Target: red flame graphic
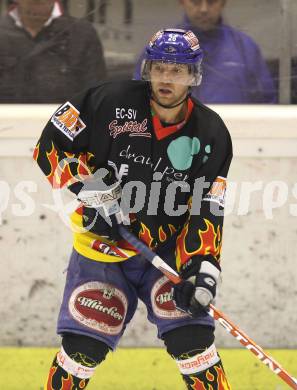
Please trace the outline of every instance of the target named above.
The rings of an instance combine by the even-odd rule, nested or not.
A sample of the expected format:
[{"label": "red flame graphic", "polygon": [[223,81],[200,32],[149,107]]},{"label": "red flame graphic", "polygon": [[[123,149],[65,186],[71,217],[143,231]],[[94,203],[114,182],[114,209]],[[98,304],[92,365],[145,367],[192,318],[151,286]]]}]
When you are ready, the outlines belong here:
[{"label": "red flame graphic", "polygon": [[214,390],[213,386],[209,385],[208,385],[207,389],[204,385],[204,383],[197,378],[193,377],[190,378],[192,379],[194,383],[190,385],[193,390]]},{"label": "red flame graphic", "polygon": [[62,388],[59,390],[72,390],[74,384],[73,382],[73,378],[71,374],[68,374],[68,375],[67,379],[62,378]]},{"label": "red flame graphic", "polygon": [[33,158],[36,162],[37,161],[39,156],[40,142],[36,145],[36,146],[33,153]]},{"label": "red flame graphic", "polygon": [[206,226],[205,230],[198,229],[198,234],[199,238],[198,243],[200,240],[200,245],[198,249],[191,252],[186,249],[186,237],[188,233],[188,223],[186,226],[178,237],[177,240],[177,264],[178,268],[183,264],[187,262],[192,256],[197,255],[206,255],[210,254],[218,260],[220,255],[222,243],[221,242],[221,235],[220,226],[218,226],[216,232],[214,226],[208,219],[204,219]]},{"label": "red flame graphic", "polygon": [[144,242],[151,248],[152,248],[152,245],[153,239],[151,235],[150,230],[144,225],[146,224],[141,223],[141,231],[139,233],[139,238]]},{"label": "red flame graphic", "polygon": [[223,369],[220,367],[215,367],[216,372],[217,374],[218,390],[231,390],[231,388],[230,384],[229,384]]},{"label": "red flame graphic", "polygon": [[208,382],[207,384],[203,383],[203,381],[195,377],[190,377],[193,382],[194,382],[191,386],[193,390],[231,390],[231,387],[228,382],[224,372],[223,368],[219,366],[217,366],[213,368],[215,369],[215,374],[212,374],[209,369],[206,373],[206,379]]},{"label": "red flame graphic", "polygon": [[211,374],[209,370],[208,370],[206,374],[206,376],[207,380],[213,382],[215,378],[213,374]]},{"label": "red flame graphic", "polygon": [[81,380],[79,384],[79,388],[81,389],[85,389],[85,388],[87,384],[88,383],[84,380]]},{"label": "red flame graphic", "polygon": [[177,229],[175,228],[176,227],[171,224],[168,224],[168,226],[170,230],[171,236],[175,233]]},{"label": "red flame graphic", "polygon": [[53,378],[57,370],[57,367],[51,367],[50,370],[47,383],[46,390],[54,390],[52,386]]},{"label": "red flame graphic", "polygon": [[[46,152],[47,157],[51,167],[50,172],[47,177],[54,189],[55,188],[63,188],[66,184],[69,185],[74,183],[84,178],[91,173],[87,165],[87,160],[93,156],[92,154],[87,155],[82,153],[78,155],[71,153],[64,152],[62,158],[59,156],[58,152],[53,143],[52,144],[52,149],[50,152]],[[71,172],[70,165],[66,159],[77,158],[78,162],[76,165],[76,172]],[[77,175],[80,177],[75,177]],[[65,161],[63,160],[65,157]]]},{"label": "red flame graphic", "polygon": [[162,226],[160,226],[159,229],[159,239],[162,243],[163,242],[166,240],[167,236],[165,232],[164,231]]}]

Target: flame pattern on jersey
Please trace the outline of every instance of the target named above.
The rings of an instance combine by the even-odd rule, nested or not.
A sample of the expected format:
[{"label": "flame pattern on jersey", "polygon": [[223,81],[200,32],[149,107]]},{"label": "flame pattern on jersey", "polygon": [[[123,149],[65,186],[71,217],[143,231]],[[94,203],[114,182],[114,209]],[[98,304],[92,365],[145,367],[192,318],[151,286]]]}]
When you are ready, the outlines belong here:
[{"label": "flame pattern on jersey", "polygon": [[[215,260],[219,262],[222,244],[222,237],[220,225],[218,225],[215,229],[215,225],[208,220],[209,219],[204,218],[204,229],[202,228],[197,229],[197,236],[195,241],[197,242],[197,249],[190,251],[188,247],[187,241],[189,228],[189,224],[186,224],[184,228],[177,238],[176,253],[176,265],[178,270],[185,263],[192,257],[196,255],[200,255],[204,256],[208,255],[212,255]],[[193,240],[191,236],[191,243]]]},{"label": "flame pattern on jersey", "polygon": [[[200,193],[193,189],[197,179],[203,178],[211,186],[218,177],[226,178],[232,158],[232,142],[229,132],[221,118],[210,109],[194,99],[188,99],[188,114],[185,120],[174,126],[157,126],[151,111],[151,91],[148,83],[132,80],[117,82],[108,82],[82,92],[60,107],[44,128],[34,152],[34,158],[52,185],[56,187],[69,186],[77,174],[86,174],[90,168],[91,173],[110,162],[116,166],[123,180],[123,186],[127,183],[140,180],[147,188],[151,188],[154,171],[161,173],[160,201],[156,214],[148,213],[149,197],[145,197],[144,207],[135,214],[136,218],[135,228],[131,225],[132,232],[154,249],[170,240],[173,231],[183,229],[185,245],[185,249],[179,248],[181,261],[192,253],[197,251],[200,244],[199,228],[205,241],[204,218],[214,225],[217,242],[223,226],[223,215],[213,215],[211,206],[219,204],[213,196],[206,196],[211,189],[207,187],[202,194],[201,211],[187,219],[187,215],[169,215],[163,207],[169,185],[174,182],[188,182],[190,191],[174,191],[174,212],[176,206],[184,206],[190,197]],[[103,256],[91,247],[91,243],[96,237],[89,238],[83,233],[74,233],[74,247],[80,254],[93,260],[113,262],[122,261],[119,257],[110,255]],[[126,132],[130,113],[134,115],[134,122],[138,124],[146,123],[149,137],[141,137],[131,136],[131,130]],[[115,121],[118,125],[119,132],[117,137],[113,137],[111,124]],[[71,163],[69,168],[62,162],[66,158],[77,158],[78,163]],[[69,188],[75,192],[81,187],[75,183]],[[181,138],[187,141],[182,150],[179,146]],[[62,116],[69,107],[72,116]],[[78,128],[72,128],[75,121],[80,121]],[[209,251],[219,258],[217,249]],[[178,156],[173,153],[177,145]],[[210,225],[210,230],[207,235],[213,234]],[[83,169],[85,163],[88,169]],[[198,151],[198,140],[200,147]]]},{"label": "flame pattern on jersey", "polygon": [[[41,153],[40,146],[41,148],[40,141],[36,146],[33,155],[33,157],[42,168],[46,176],[53,188],[62,188],[67,185],[68,186],[76,182],[80,181],[91,173],[93,169],[91,165],[94,155],[91,153],[78,153],[78,154],[59,151],[51,141],[51,145],[47,144],[42,146],[44,150]],[[77,161],[69,163],[69,159],[74,159]]]},{"label": "flame pattern on jersey", "polygon": [[183,375],[183,379],[187,385],[187,389],[192,390],[231,390],[231,387],[226,377],[221,361],[216,364],[207,370],[195,375]]},{"label": "flame pattern on jersey", "polygon": [[148,247],[152,248],[154,247],[153,242],[154,241],[151,235],[150,229],[146,227],[147,226],[143,223],[141,223],[141,229],[139,232],[139,236],[140,240],[147,244]]},{"label": "flame pattern on jersey", "polygon": [[140,240],[144,242],[146,245],[152,249],[154,249],[159,243],[163,243],[176,233],[177,229],[174,225],[170,224],[169,224],[165,226],[162,225],[158,227],[155,232],[148,228],[145,224],[141,222],[140,227],[136,226],[135,225],[135,229]]}]

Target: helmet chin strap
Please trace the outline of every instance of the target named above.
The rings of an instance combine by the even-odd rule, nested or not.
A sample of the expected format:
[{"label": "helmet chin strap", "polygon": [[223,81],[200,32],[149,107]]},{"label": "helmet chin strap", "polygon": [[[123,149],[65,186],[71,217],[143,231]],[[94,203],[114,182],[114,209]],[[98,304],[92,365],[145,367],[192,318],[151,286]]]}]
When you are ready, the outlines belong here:
[{"label": "helmet chin strap", "polygon": [[179,106],[185,102],[187,100],[191,93],[191,89],[190,86],[187,94],[184,99],[183,99],[179,102],[173,105],[165,105],[158,101],[155,97],[152,91],[152,87],[151,90],[151,99],[155,102],[160,106],[163,108],[167,109],[171,109]]}]

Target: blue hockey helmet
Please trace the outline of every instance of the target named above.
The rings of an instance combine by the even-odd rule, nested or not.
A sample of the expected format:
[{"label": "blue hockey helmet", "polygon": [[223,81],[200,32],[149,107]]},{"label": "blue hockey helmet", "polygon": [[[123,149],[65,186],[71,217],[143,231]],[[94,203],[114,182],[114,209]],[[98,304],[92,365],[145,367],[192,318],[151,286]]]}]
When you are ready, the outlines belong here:
[{"label": "blue hockey helmet", "polygon": [[187,64],[193,75],[193,78],[190,85],[200,85],[202,77],[201,66],[203,55],[197,36],[190,30],[176,29],[164,29],[157,32],[151,39],[148,45],[146,46],[145,51],[141,74],[144,80],[150,80],[150,73],[151,63],[155,61],[167,63],[182,64]]}]

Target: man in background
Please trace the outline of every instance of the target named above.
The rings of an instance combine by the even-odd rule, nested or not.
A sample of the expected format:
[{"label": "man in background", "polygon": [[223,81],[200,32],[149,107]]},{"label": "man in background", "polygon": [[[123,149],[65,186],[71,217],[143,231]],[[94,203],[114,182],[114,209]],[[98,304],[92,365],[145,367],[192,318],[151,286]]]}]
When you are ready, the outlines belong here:
[{"label": "man in background", "polygon": [[[276,103],[277,100],[275,87],[267,67],[263,59],[259,48],[255,42],[248,36],[240,31],[224,23],[222,16],[227,0],[179,0],[185,14],[184,22],[176,27],[191,30],[198,36],[204,54],[203,73],[203,83],[198,87],[194,87],[192,95],[205,103]],[[142,55],[138,62],[135,73],[135,78],[139,80],[142,60]]]},{"label": "man in background", "polygon": [[102,45],[93,26],[90,22],[65,15],[59,2],[54,0],[19,0],[14,2],[8,13],[0,21],[0,103],[56,103],[63,102],[67,97],[96,84],[106,77],[106,67],[104,59]]}]

